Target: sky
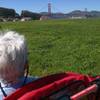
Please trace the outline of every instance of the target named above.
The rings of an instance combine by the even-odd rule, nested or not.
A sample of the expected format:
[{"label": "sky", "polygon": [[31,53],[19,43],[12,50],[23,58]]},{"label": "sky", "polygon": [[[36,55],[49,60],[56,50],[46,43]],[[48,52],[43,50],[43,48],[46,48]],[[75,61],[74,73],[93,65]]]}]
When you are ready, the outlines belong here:
[{"label": "sky", "polygon": [[95,10],[100,11],[100,0],[0,0],[0,7],[3,7],[15,9],[17,13],[21,13],[21,10],[28,10],[34,12],[46,12],[48,11],[47,4],[48,6],[48,2],[50,2],[52,6],[52,12],[61,12],[66,13],[70,12],[74,10],[85,10],[86,7],[88,11]]}]

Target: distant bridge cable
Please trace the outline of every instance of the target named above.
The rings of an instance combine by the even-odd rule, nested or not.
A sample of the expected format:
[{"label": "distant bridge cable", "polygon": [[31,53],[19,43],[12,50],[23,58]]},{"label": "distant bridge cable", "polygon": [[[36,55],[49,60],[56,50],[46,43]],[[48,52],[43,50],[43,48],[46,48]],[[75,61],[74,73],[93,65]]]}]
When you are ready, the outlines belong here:
[{"label": "distant bridge cable", "polygon": [[57,12],[62,12],[62,11],[53,5],[52,6],[52,10],[56,11]]},{"label": "distant bridge cable", "polygon": [[[61,10],[54,6],[54,4],[53,6],[51,2],[49,2],[49,3],[45,5],[45,6],[38,10],[38,12],[48,12],[48,8],[48,4],[51,4],[50,7],[51,5],[51,13],[56,12],[61,12]],[[46,11],[43,10],[47,9]]]},{"label": "distant bridge cable", "polygon": [[[38,12],[43,12],[43,10],[46,8],[47,8],[47,3],[46,5],[39,9]],[[46,12],[48,11],[44,11],[45,12]]]}]

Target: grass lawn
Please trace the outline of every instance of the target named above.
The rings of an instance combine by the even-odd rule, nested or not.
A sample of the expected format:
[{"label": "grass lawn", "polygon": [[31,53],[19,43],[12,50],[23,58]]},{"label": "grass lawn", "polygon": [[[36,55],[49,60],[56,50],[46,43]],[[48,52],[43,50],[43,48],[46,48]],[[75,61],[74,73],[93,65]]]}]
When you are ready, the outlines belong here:
[{"label": "grass lawn", "polygon": [[22,33],[20,34],[24,34],[27,40],[29,53],[29,57],[30,73],[32,75],[36,75],[40,76],[41,75],[43,76],[49,74],[61,72],[66,71],[71,71],[86,74],[95,75],[99,75],[100,73],[100,19],[82,19],[78,20],[55,20],[39,21],[19,22],[7,22],[1,23],[0,21],[0,30],[4,30],[7,29],[16,31]]}]

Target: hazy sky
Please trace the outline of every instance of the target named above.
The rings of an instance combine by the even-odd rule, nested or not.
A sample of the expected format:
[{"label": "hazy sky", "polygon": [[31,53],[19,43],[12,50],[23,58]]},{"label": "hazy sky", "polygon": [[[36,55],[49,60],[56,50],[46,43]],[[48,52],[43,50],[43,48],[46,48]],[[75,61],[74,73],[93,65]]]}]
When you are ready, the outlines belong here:
[{"label": "hazy sky", "polygon": [[0,7],[4,7],[11,8],[15,9],[19,14],[21,11],[22,10],[29,10],[35,12],[42,12],[47,11],[47,6],[48,2],[51,2],[52,6],[52,12],[62,12],[67,13],[74,10],[84,10],[86,7],[88,11],[92,10],[96,10],[100,11],[100,0],[0,0]]}]

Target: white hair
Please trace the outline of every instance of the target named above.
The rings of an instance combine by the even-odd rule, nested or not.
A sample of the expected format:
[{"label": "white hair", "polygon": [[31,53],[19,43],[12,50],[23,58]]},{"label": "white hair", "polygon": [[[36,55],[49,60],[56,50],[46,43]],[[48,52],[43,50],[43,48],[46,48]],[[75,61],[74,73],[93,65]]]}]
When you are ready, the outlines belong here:
[{"label": "white hair", "polygon": [[0,80],[2,80],[8,83],[14,81],[15,81],[24,76],[24,66],[27,59],[27,50],[26,43],[25,39],[23,35],[19,35],[19,34],[13,31],[9,31],[7,32],[6,32],[2,34],[0,34]]}]

